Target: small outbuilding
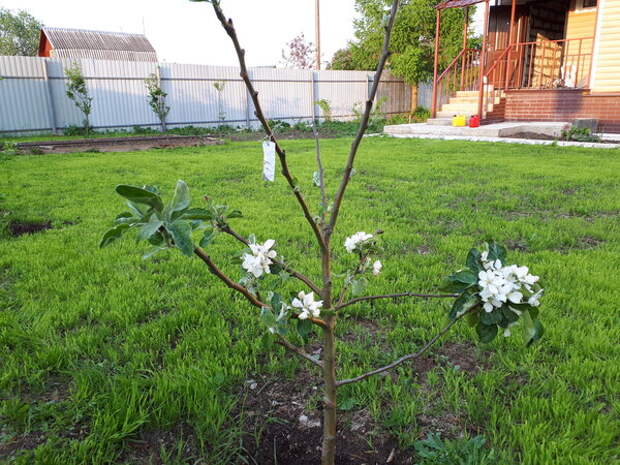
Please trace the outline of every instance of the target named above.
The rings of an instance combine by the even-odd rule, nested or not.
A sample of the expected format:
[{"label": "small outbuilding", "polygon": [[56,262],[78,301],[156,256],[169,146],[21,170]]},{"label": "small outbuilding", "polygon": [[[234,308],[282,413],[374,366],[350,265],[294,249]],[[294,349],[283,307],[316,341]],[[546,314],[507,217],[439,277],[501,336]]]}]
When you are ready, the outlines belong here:
[{"label": "small outbuilding", "polygon": [[144,62],[158,62],[155,50],[145,35],[128,33],[94,31],[88,30],[61,28],[45,27],[41,29],[38,56],[43,57],[78,59],[90,59],[113,60]]}]

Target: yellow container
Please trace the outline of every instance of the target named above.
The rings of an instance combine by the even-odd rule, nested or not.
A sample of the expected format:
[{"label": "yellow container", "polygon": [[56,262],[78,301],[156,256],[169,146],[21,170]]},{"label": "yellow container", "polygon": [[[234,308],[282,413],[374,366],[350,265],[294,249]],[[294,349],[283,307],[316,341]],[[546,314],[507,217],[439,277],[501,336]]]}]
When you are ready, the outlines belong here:
[{"label": "yellow container", "polygon": [[453,127],[462,127],[466,126],[466,117],[463,115],[458,115],[453,117],[452,122]]}]

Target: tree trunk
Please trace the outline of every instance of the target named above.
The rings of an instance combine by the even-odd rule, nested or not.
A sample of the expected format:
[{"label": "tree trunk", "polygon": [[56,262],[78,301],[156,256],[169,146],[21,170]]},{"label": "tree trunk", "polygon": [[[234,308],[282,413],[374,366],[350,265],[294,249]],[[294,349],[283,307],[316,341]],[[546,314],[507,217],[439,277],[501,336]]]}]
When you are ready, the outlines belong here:
[{"label": "tree trunk", "polygon": [[321,465],[334,465],[336,452],[336,433],[337,429],[336,410],[336,355],[334,330],[335,322],[335,317],[331,316],[326,319],[328,326],[324,331],[324,351],[323,358],[324,396],[323,425],[323,436],[321,460]]}]

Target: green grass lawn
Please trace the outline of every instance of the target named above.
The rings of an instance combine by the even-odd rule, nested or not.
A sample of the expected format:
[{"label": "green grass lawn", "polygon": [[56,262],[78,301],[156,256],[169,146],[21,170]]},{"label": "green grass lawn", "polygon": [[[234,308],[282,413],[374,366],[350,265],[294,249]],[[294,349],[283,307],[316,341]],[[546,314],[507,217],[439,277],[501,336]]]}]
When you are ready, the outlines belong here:
[{"label": "green grass lawn", "polygon": [[[7,196],[0,206],[9,221],[51,221],[53,229],[12,238],[5,223],[0,243],[0,461],[19,464],[252,463],[240,439],[247,412],[240,407],[244,396],[259,395],[244,388],[247,380],[307,380],[315,369],[266,344],[257,311],[222,287],[197,259],[189,260],[177,252],[166,252],[147,262],[140,258],[147,247],[128,238],[104,250],[97,249],[100,238],[124,204],[113,188],[120,183],[157,185],[168,195],[177,179],[184,179],[192,189],[195,206],[205,193],[245,213],[234,224],[239,232],[278,240],[278,250],[290,263],[318,279],[319,261],[313,238],[281,176],[272,186],[261,182],[262,153],[256,141],[208,147],[128,153],[0,157],[0,192]],[[452,425],[445,435],[480,432],[499,456],[500,465],[583,465],[620,463],[620,155],[618,151],[516,145],[372,138],[365,140],[333,242],[339,245],[354,231],[384,229],[384,273],[373,281],[368,292],[433,291],[444,276],[460,267],[469,248],[491,238],[510,246],[510,261],[527,265],[544,281],[546,291],[540,317],[547,330],[542,341],[526,350],[520,337],[500,338],[488,345],[476,343],[473,330],[462,324],[445,339],[429,372],[417,377],[411,365],[403,365],[394,377],[377,377],[338,391],[345,420],[361,412],[369,418],[368,447],[388,435],[398,441],[399,457],[414,457],[412,442],[439,425]],[[445,325],[449,301],[406,301],[348,307],[339,323],[340,378],[358,374],[415,349]],[[314,166],[313,141],[286,141],[291,166],[316,211],[320,195],[312,185]],[[334,190],[350,141],[333,139],[322,143],[329,189]],[[231,259],[240,247],[227,238],[219,237],[211,251],[227,272],[238,278],[241,270]],[[483,369],[459,369],[448,355],[457,352]],[[334,259],[339,271],[353,258],[338,246]],[[306,398],[307,415],[316,416],[317,396]],[[140,439],[163,439],[145,453]]]}]

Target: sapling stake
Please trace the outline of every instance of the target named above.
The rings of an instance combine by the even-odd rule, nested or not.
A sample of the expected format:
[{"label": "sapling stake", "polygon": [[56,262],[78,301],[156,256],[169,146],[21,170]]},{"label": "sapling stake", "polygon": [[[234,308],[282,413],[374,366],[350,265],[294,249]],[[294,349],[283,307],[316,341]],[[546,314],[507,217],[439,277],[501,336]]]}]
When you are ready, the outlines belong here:
[{"label": "sapling stake", "polygon": [[[321,465],[334,465],[337,445],[337,389],[392,369],[408,361],[422,356],[458,322],[465,319],[474,326],[482,342],[491,342],[502,328],[508,336],[511,327],[522,321],[527,344],[531,344],[542,336],[542,326],[537,319],[539,299],[543,291],[538,282],[538,277],[530,274],[527,267],[505,266],[506,249],[493,242],[485,245],[483,250],[471,249],[467,255],[466,268],[449,276],[442,293],[428,293],[404,292],[366,296],[361,295],[369,273],[377,277],[383,267],[379,260],[371,261],[379,252],[377,241],[382,230],[370,235],[361,231],[347,238],[344,245],[347,252],[358,256],[354,266],[349,270],[338,294],[334,292],[333,282],[331,241],[359,147],[366,131],[381,77],[388,58],[391,33],[399,6],[399,0],[394,0],[386,22],[383,48],[368,101],[361,119],[359,129],[350,149],[342,179],[334,197],[332,209],[327,222],[327,198],[318,135],[315,129],[321,196],[321,215],[313,216],[299,184],[291,173],[285,152],[280,146],[269,125],[247,71],[244,51],[241,47],[232,20],[226,19],[218,0],[210,0],[216,15],[232,42],[240,64],[240,73],[254,103],[256,115],[268,137],[275,145],[283,174],[317,242],[321,261],[321,286],[288,264],[275,251],[276,243],[272,238],[260,244],[253,235],[246,237],[231,228],[229,221],[242,215],[237,211],[229,211],[227,206],[215,204],[206,196],[207,208],[190,208],[191,201],[188,186],[182,181],[178,181],[172,199],[165,205],[156,187],[119,185],[116,192],[125,198],[130,212],[121,213],[115,220],[116,226],[105,233],[100,246],[105,246],[117,240],[130,228],[139,228],[138,239],[149,241],[154,247],[147,255],[152,255],[167,248],[177,248],[187,257],[197,256],[205,263],[209,272],[231,289],[242,295],[252,306],[260,308],[261,318],[277,344],[321,370],[323,381],[323,435],[321,451]],[[335,333],[338,316],[348,308],[359,303],[403,298],[438,299],[455,299],[449,314],[449,323],[417,351],[403,356],[386,365],[347,379],[337,380],[337,357]],[[247,273],[238,283],[220,269],[206,250],[219,233],[229,236],[246,247],[241,258],[241,266]],[[281,282],[293,277],[312,292],[302,291],[290,302],[269,286],[276,287],[263,279],[267,275],[279,275]],[[304,342],[315,326],[322,335],[322,355],[320,360],[292,342],[289,336],[296,333]],[[206,230],[198,246],[194,245],[193,232]]]}]

